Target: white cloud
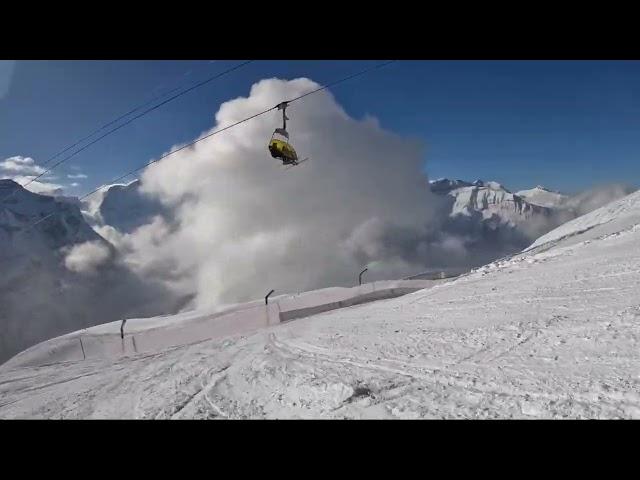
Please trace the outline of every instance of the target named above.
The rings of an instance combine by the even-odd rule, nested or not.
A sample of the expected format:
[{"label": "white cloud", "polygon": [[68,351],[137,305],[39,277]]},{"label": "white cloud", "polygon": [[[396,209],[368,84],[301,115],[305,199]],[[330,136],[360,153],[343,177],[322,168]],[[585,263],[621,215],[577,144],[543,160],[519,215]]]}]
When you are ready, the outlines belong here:
[{"label": "white cloud", "polygon": [[35,193],[52,196],[61,195],[64,193],[64,185],[49,182],[35,181],[31,181],[33,177],[28,176],[16,175],[18,176],[9,177],[21,185],[26,185],[26,189]]},{"label": "white cloud", "polygon": [[578,216],[588,213],[610,202],[626,196],[636,190],[636,188],[626,184],[609,183],[596,186],[579,193],[565,200],[563,207],[573,209]]},{"label": "white cloud", "polygon": [[47,171],[42,167],[37,165],[33,159],[29,157],[15,156],[6,159],[0,163],[0,173],[30,175],[39,175]]},{"label": "white cloud", "polygon": [[[41,176],[40,175],[46,172],[46,169],[36,163],[34,159],[30,157],[18,156],[12,156],[0,162],[0,178],[8,178],[13,180],[22,185],[26,185],[26,189],[38,194],[51,195],[62,195],[64,192],[65,185],[53,181],[58,178],[54,173],[49,172]],[[40,176],[37,180],[33,180],[35,176]],[[76,184],[71,186],[78,186],[77,182]]]},{"label": "white cloud", "polygon": [[111,253],[108,247],[100,241],[93,241],[75,245],[70,249],[65,257],[64,264],[67,269],[76,273],[87,274],[95,274],[100,266],[104,265],[110,258]]},{"label": "white cloud", "polygon": [[76,182],[74,182],[69,185],[72,187],[76,187],[80,186],[80,184]]},{"label": "white cloud", "polygon": [[[292,104],[288,111],[291,139],[300,156],[309,156],[312,160],[287,171],[269,155],[267,144],[273,130],[281,124],[281,113],[274,112],[227,131],[152,165],[142,176],[143,191],[160,199],[174,213],[175,221],[169,222],[159,219],[126,237],[127,262],[140,272],[168,278],[186,291],[196,292],[198,306],[259,297],[273,287],[279,292],[301,290],[336,284],[352,284],[361,266],[348,247],[347,241],[359,226],[375,217],[386,226],[409,229],[427,222],[431,214],[431,195],[423,172],[423,150],[421,145],[385,131],[371,120],[359,121],[350,117],[335,101],[332,95],[326,91]],[[264,80],[254,85],[248,98],[240,98],[223,103],[217,113],[215,129],[242,119],[292,97],[308,92],[319,86],[305,78],[289,81],[274,79]]]},{"label": "white cloud", "polygon": [[67,178],[72,179],[86,179],[89,177],[85,174],[69,174],[68,173]]}]

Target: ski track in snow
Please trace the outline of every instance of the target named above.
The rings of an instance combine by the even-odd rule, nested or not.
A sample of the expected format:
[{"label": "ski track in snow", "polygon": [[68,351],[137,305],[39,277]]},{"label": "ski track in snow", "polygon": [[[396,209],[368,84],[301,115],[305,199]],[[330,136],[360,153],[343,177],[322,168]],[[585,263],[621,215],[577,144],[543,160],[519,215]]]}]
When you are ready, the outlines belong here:
[{"label": "ski track in snow", "polygon": [[523,253],[487,265],[453,281],[398,298],[328,312],[253,332],[116,360],[97,360],[27,368],[0,369],[0,418],[500,418],[640,418],[640,228],[636,217],[631,221],[602,221],[575,235],[566,228],[549,241]]}]

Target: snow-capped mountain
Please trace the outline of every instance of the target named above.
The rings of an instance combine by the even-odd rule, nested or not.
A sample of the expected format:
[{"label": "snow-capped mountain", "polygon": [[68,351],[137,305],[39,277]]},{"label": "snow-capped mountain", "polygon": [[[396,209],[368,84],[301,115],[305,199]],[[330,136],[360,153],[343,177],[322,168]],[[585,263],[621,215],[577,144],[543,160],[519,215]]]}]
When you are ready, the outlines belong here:
[{"label": "snow-capped mountain", "polygon": [[122,315],[145,310],[144,305],[150,295],[164,295],[159,289],[146,281],[142,282],[117,263],[117,253],[114,247],[91,228],[81,212],[76,199],[51,197],[30,192],[11,180],[0,180],[0,284],[0,361],[34,343],[69,331],[115,319]]},{"label": "snow-capped mountain", "polygon": [[165,213],[161,203],[141,193],[141,184],[138,179],[127,184],[117,184],[105,186],[97,193],[95,197],[88,201],[85,206],[88,216],[97,224],[110,226],[122,233],[129,233],[141,226],[150,223],[153,217]]},{"label": "snow-capped mountain", "polygon": [[[461,183],[457,181],[445,192],[454,199],[451,209],[451,216],[463,215],[470,216],[480,213],[483,220],[516,225],[535,216],[549,216],[550,212],[547,208],[529,202],[520,196],[511,192],[497,182],[484,182],[479,179],[470,184]],[[435,190],[439,193],[445,193],[437,186]]]},{"label": "snow-capped mountain", "polygon": [[522,197],[510,191],[498,182],[478,180],[471,182],[460,180],[451,180],[444,178],[430,182],[430,189],[441,201],[445,219],[438,229],[439,234],[455,239],[458,243],[463,244],[467,254],[464,260],[469,267],[480,265],[500,257],[522,250],[538,237],[560,224],[562,220],[549,208],[531,203]]},{"label": "snow-capped mountain", "polygon": [[463,238],[468,250],[476,261],[488,262],[505,255],[512,254],[523,249],[548,232],[569,221],[634,192],[636,189],[630,186],[617,184],[603,185],[569,196],[539,185],[534,188],[513,193],[498,182],[478,180],[471,182],[443,178],[430,182],[430,188],[439,198],[447,200],[446,206],[449,218],[442,226],[442,231],[450,232]]},{"label": "snow-capped mountain", "polygon": [[474,184],[461,180],[452,180],[445,178],[441,178],[439,179],[430,181],[430,189],[435,193],[448,193],[453,190],[458,188],[471,186]]},{"label": "snow-capped mountain", "polygon": [[532,189],[522,190],[515,193],[517,195],[523,198],[529,203],[549,208],[559,208],[569,197],[559,192],[550,190],[542,186],[539,185]]},{"label": "snow-capped mountain", "polygon": [[[91,241],[104,241],[85,221],[77,203],[66,198],[59,198],[33,193],[23,188],[12,180],[0,179],[0,258],[7,262],[11,259],[12,263],[25,256],[42,262],[49,257],[48,253],[70,245]],[[44,218],[35,228],[30,228],[28,233],[23,230]]]}]

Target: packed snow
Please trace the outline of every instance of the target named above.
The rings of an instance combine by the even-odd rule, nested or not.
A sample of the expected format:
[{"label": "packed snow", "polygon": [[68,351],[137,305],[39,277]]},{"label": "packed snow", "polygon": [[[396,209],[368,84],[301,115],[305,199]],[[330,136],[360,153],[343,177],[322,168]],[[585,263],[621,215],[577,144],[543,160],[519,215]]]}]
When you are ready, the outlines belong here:
[{"label": "packed snow", "polygon": [[397,298],[336,310],[259,329],[159,351],[111,359],[90,359],[45,366],[0,368],[0,418],[640,418],[640,300],[640,193],[635,193],[550,232],[527,251],[487,265],[450,281]]},{"label": "packed snow", "polygon": [[444,279],[437,278],[373,282],[349,288],[335,287],[300,293],[274,296],[269,303],[264,300],[183,312],[179,314],[112,322],[87,328],[45,341],[30,348],[11,358],[5,365],[9,367],[22,366],[37,366],[68,361],[102,358],[116,358],[133,353],[146,353],[232,334],[244,333],[267,326],[336,309],[402,295],[430,286]]}]

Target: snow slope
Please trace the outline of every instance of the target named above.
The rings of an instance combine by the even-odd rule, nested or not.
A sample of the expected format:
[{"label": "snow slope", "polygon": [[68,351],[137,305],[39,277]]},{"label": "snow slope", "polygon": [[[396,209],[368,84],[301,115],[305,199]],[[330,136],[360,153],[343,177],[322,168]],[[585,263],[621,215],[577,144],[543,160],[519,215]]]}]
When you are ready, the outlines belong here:
[{"label": "snow slope", "polygon": [[233,334],[243,333],[276,324],[340,308],[403,295],[435,284],[440,280],[398,280],[394,281],[380,281],[349,288],[333,287],[292,295],[273,296],[268,305],[262,300],[197,311],[189,311],[169,316],[130,319],[125,322],[118,321],[87,328],[42,342],[18,354],[5,363],[4,367],[37,366],[63,362],[100,358],[114,359],[131,354],[155,352],[174,346],[178,346]]},{"label": "snow slope", "polygon": [[91,360],[31,368],[0,368],[0,418],[512,418],[640,418],[640,257],[640,194],[633,194],[555,231],[531,250],[483,267],[452,281],[394,299],[332,311],[260,330],[115,360]]},{"label": "snow slope", "polygon": [[533,249],[546,244],[556,244],[562,240],[572,238],[576,241],[584,237],[582,234],[597,227],[598,234],[602,234],[609,233],[613,234],[626,229],[630,225],[634,225],[640,222],[640,190],[618,200],[610,203],[591,212],[570,221],[562,225],[537,239],[527,250]]}]

